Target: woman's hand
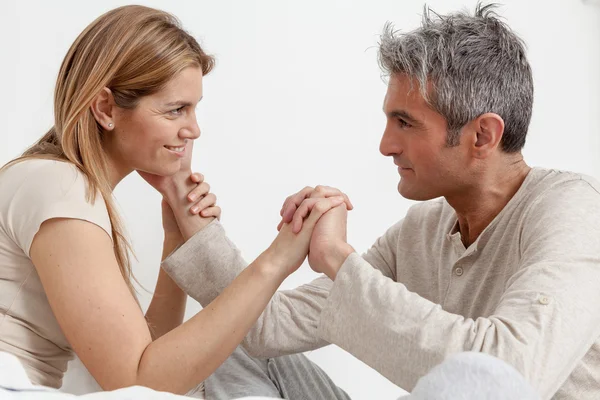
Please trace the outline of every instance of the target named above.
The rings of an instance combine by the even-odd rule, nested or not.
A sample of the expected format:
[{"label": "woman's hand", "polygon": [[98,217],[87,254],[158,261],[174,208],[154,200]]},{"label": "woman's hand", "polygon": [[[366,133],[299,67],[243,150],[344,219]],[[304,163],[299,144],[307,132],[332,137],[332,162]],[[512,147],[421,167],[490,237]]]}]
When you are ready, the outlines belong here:
[{"label": "woman's hand", "polygon": [[308,210],[302,225],[298,233],[294,233],[291,224],[285,223],[281,226],[279,233],[271,245],[260,257],[269,268],[274,268],[287,276],[294,272],[301,266],[307,255],[309,250],[309,246],[314,228],[321,217],[330,210],[345,202],[344,196],[333,196],[326,198],[307,198],[302,203],[302,208]]},{"label": "woman's hand", "polygon": [[280,212],[282,219],[278,227],[279,230],[284,223],[291,223],[293,227],[293,232],[299,232],[302,226],[302,222],[308,210],[305,206],[301,211],[301,204],[306,204],[308,203],[303,203],[305,199],[324,198],[335,196],[342,196],[346,205],[346,210],[352,210],[353,206],[347,195],[336,188],[322,185],[319,185],[314,188],[308,186],[293,195],[288,196],[285,201]]}]

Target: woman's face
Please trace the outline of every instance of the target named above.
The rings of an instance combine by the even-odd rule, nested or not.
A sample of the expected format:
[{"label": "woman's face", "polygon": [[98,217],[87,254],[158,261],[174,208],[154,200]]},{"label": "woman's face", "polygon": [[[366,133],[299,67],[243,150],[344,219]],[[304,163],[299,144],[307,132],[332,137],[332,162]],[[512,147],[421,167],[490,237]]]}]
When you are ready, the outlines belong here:
[{"label": "woman's face", "polygon": [[181,160],[185,154],[187,141],[200,137],[200,131],[196,117],[196,107],[202,96],[202,70],[196,67],[188,67],[177,75],[159,92],[142,98],[134,109],[117,108],[113,114],[114,124],[109,153],[117,169],[123,176],[133,170],[137,170],[161,176],[172,175],[180,169]]}]

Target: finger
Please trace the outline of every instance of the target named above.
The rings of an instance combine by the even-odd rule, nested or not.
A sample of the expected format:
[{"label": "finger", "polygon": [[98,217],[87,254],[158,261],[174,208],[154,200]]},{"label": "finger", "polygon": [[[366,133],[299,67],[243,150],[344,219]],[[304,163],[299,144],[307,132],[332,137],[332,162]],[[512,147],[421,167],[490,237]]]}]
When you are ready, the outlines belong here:
[{"label": "finger", "polygon": [[[335,203],[335,207],[336,206],[344,202],[343,196],[333,196],[335,197],[323,198],[313,198],[305,199],[299,207],[293,216],[292,223],[292,232],[297,233],[301,231],[304,220],[309,216],[316,205],[320,203],[327,205]],[[322,204],[318,207],[324,207]]]},{"label": "finger", "polygon": [[347,208],[347,210],[352,210],[354,207],[348,196],[344,193],[343,195]]},{"label": "finger", "polygon": [[192,214],[197,214],[203,210],[216,204],[216,195],[212,193],[209,193],[203,197],[199,202],[192,206],[190,210]]},{"label": "finger", "polygon": [[204,175],[198,172],[194,172],[196,173],[192,173],[190,177],[191,181],[195,183],[199,183],[204,181]]},{"label": "finger", "polygon": [[[284,202],[280,211],[280,216],[284,217],[283,216],[284,212],[289,204],[292,198],[293,197],[299,194],[301,192],[297,192],[299,193],[296,193],[287,197]],[[306,188],[305,188],[302,190],[306,190]]]},{"label": "finger", "polygon": [[203,182],[199,184],[195,187],[195,188],[191,190],[187,197],[189,202],[194,202],[201,198],[201,197],[206,195],[210,190],[210,186],[207,182]]},{"label": "finger", "polygon": [[293,217],[297,211],[298,207],[296,204],[291,201],[290,201],[284,210],[282,214],[282,219],[285,223],[289,223],[292,221]]},{"label": "finger", "polygon": [[314,189],[308,186],[303,189],[297,193],[288,197],[285,202],[280,213],[285,223],[289,223],[291,221],[295,211],[304,200],[304,199],[308,198]]},{"label": "finger", "polygon": [[323,199],[319,199],[316,203],[314,203],[311,209],[308,218],[304,222],[304,227],[311,229],[315,226],[317,222],[325,213],[338,206],[344,203],[344,199],[343,196],[336,196],[327,198]]},{"label": "finger", "polygon": [[291,196],[288,196],[285,200],[280,211],[280,216],[283,216],[284,209],[285,209],[288,203]]},{"label": "finger", "polygon": [[312,207],[320,200],[318,199],[305,199],[301,204],[295,212],[291,221],[292,231],[293,233],[297,233],[301,230],[304,219],[308,216]]},{"label": "finger", "polygon": [[343,196],[348,210],[353,209],[353,206],[348,196],[337,188],[321,185],[319,185],[315,187],[315,189],[310,196],[311,198],[324,197]]},{"label": "finger", "polygon": [[200,215],[206,218],[210,217],[214,217],[218,220],[220,220],[221,214],[222,211],[220,207],[215,205],[207,208],[201,211]]},{"label": "finger", "polygon": [[284,223],[283,220],[281,220],[278,225],[277,227],[277,231],[280,231]]}]

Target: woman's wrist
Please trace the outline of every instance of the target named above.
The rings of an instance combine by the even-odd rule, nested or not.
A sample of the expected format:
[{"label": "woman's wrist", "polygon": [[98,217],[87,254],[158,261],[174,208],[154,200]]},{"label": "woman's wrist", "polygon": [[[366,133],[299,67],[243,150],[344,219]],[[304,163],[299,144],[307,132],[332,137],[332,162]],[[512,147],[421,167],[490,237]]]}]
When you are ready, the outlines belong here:
[{"label": "woman's wrist", "polygon": [[259,255],[259,257],[252,263],[252,267],[260,274],[268,279],[275,279],[280,285],[290,273],[286,267],[285,269],[284,263],[276,254],[270,246],[269,248]]}]

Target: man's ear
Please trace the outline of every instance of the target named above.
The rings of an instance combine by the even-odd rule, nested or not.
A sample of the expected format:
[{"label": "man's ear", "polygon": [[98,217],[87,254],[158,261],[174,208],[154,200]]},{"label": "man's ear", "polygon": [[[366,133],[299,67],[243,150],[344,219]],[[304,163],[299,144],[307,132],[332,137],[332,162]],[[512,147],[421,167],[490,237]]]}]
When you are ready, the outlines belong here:
[{"label": "man's ear", "polygon": [[493,153],[498,147],[500,145],[504,130],[504,121],[500,116],[494,113],[485,113],[474,120],[470,123],[474,137],[472,141],[472,150],[474,158],[484,159]]},{"label": "man's ear", "polygon": [[106,131],[110,131],[114,129],[114,122],[113,115],[115,107],[114,99],[111,90],[105,86],[93,99],[91,105],[91,110],[97,123]]}]

